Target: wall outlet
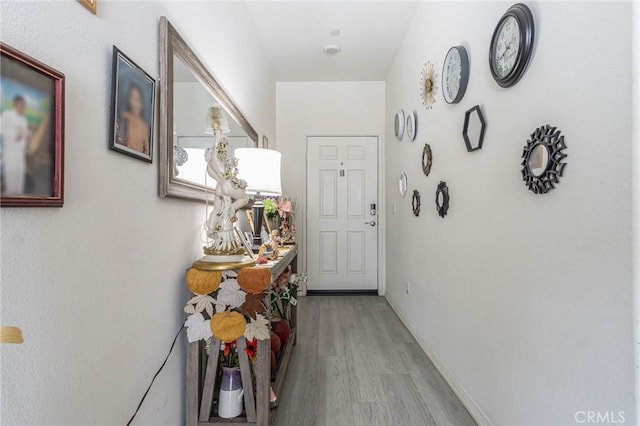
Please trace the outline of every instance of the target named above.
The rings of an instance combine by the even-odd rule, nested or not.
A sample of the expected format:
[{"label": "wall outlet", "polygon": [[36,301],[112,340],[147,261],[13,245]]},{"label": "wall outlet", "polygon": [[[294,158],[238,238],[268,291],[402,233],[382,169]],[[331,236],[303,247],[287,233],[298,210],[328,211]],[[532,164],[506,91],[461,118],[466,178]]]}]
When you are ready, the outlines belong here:
[{"label": "wall outlet", "polygon": [[406,294],[409,295],[411,290],[410,283],[408,280],[406,283]]}]

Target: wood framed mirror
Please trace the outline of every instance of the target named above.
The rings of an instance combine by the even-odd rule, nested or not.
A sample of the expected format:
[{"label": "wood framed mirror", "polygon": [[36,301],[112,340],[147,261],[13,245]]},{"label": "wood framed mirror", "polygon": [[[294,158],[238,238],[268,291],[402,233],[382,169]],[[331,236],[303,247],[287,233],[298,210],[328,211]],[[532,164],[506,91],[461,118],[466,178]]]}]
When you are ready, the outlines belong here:
[{"label": "wood framed mirror", "polygon": [[200,201],[204,201],[212,196],[215,188],[215,180],[206,176],[206,155],[210,155],[213,149],[214,139],[210,130],[211,124],[207,116],[210,105],[220,105],[224,110],[228,124],[227,136],[230,142],[228,151],[230,156],[237,147],[258,147],[258,134],[227,93],[212,75],[177,31],[165,17],[160,17],[160,78],[159,193],[160,197],[174,197]]}]

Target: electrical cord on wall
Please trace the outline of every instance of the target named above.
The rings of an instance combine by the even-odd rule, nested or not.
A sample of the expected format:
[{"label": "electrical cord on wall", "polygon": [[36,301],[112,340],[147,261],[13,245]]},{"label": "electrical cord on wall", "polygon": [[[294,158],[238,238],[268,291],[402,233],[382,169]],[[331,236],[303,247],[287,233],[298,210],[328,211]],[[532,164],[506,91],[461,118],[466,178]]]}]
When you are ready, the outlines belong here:
[{"label": "electrical cord on wall", "polygon": [[185,325],[183,324],[178,332],[175,337],[168,353],[162,364],[153,377],[146,391],[140,401],[134,413],[130,419],[127,423],[127,426],[130,426],[137,414],[149,392],[155,380],[159,374],[165,366],[172,352],[178,338],[181,333],[184,329]]}]

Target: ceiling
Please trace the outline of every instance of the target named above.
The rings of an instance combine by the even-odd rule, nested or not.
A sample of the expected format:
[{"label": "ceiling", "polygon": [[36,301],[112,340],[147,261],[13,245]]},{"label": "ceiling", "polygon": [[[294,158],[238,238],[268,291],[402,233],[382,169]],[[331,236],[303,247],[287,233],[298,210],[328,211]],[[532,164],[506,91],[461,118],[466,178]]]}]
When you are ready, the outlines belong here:
[{"label": "ceiling", "polygon": [[[267,56],[275,72],[277,81],[379,81],[384,80],[401,42],[419,5],[418,1],[247,1],[248,6]],[[328,55],[323,52],[323,47],[328,44],[337,44],[343,49],[338,55]],[[339,37],[329,34],[334,30],[340,30]]]}]

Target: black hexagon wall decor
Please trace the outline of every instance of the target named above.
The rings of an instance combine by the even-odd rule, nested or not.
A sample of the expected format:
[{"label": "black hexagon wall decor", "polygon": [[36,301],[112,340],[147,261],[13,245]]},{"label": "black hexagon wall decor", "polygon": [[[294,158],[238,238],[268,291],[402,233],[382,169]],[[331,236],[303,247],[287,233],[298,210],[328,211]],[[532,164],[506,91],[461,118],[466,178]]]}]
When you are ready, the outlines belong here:
[{"label": "black hexagon wall decor", "polygon": [[486,122],[479,105],[477,105],[466,111],[462,135],[468,152],[470,152],[481,149],[483,145],[483,141],[486,129]]}]

